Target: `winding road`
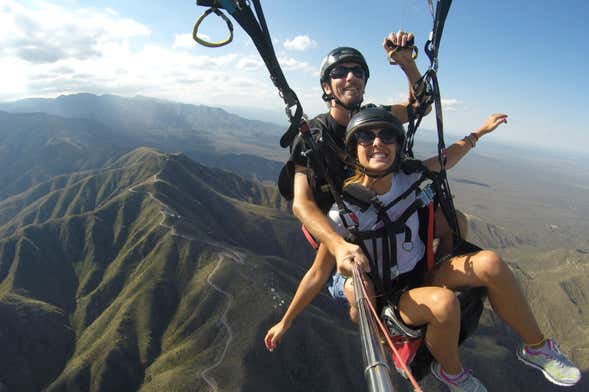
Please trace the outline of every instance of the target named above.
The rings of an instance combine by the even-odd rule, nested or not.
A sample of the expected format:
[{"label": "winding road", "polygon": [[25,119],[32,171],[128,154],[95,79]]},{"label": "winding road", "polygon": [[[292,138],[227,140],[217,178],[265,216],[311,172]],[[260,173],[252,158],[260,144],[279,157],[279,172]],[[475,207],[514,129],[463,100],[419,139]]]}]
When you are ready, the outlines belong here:
[{"label": "winding road", "polygon": [[[225,249],[218,253],[215,267],[206,280],[207,284],[213,289],[222,295],[227,298],[227,305],[220,318],[220,324],[226,329],[228,337],[220,357],[210,366],[203,370],[200,374],[203,379],[209,386],[211,391],[218,392],[218,387],[217,382],[207,374],[219,366],[224,361],[234,335],[227,319],[227,315],[233,305],[234,299],[231,293],[224,290],[213,282],[212,278],[223,262],[228,259],[239,264],[244,264],[244,254],[234,249]],[[165,224],[167,216],[172,216],[180,219],[179,214],[169,213],[174,210],[160,200],[151,192],[145,192],[154,200],[160,204],[161,209],[162,219],[159,223],[159,225],[169,230],[172,235],[191,241],[202,241],[201,239],[178,233],[175,227]],[[139,193],[135,188],[148,182],[153,183],[163,180],[158,178],[159,172],[150,179],[145,182],[133,186],[128,188],[128,192]],[[207,241],[212,245],[223,248],[227,245],[211,241]]]},{"label": "winding road", "polygon": [[213,392],[217,392],[218,388],[217,384],[212,378],[208,376],[208,373],[220,365],[225,358],[230,346],[230,344],[233,339],[233,332],[227,320],[227,315],[233,303],[234,299],[232,295],[218,286],[212,281],[212,277],[221,265],[225,258],[232,258],[232,255],[228,253],[222,253],[218,255],[218,260],[216,266],[207,278],[207,283],[218,292],[227,298],[227,305],[220,318],[220,322],[227,330],[228,337],[224,348],[219,359],[213,364],[201,372],[201,375],[203,379],[210,387]]}]

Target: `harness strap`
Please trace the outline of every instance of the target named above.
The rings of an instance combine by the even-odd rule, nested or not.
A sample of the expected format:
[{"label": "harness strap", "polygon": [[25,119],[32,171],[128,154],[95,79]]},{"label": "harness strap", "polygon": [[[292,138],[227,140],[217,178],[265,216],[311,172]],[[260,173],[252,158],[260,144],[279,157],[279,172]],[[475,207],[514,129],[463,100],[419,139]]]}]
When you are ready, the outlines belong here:
[{"label": "harness strap", "polygon": [[[285,111],[290,121],[290,126],[280,139],[280,146],[285,147],[291,145],[299,129],[300,124],[303,117],[303,110],[299,100],[294,92],[289,86],[283,73],[275,53],[262,8],[259,0],[197,0],[197,5],[207,6],[216,9],[212,10],[217,14],[218,9],[224,9],[232,15],[234,19],[238,22],[251,38],[262,58],[270,74],[270,78],[279,91],[279,95],[284,101],[286,105]],[[197,22],[196,31],[202,19],[207,15],[203,15]],[[250,3],[254,4],[255,15],[250,6]],[[294,114],[292,112],[292,107],[296,108]]]},{"label": "harness strap", "polygon": [[[323,131],[320,136],[320,140],[327,148],[331,149],[344,164],[351,165],[355,165],[348,153],[335,142],[330,134]],[[327,130],[327,127],[323,128]]]},{"label": "harness strap", "polygon": [[[382,239],[382,270],[381,279],[373,279],[374,283],[378,282],[378,288],[375,283],[375,290],[377,294],[384,294],[387,298],[392,294],[391,275],[391,269],[397,267],[398,269],[397,242],[396,234],[405,233],[404,243],[411,244],[412,233],[406,222],[420,208],[424,207],[424,202],[422,198],[417,198],[395,221],[391,221],[382,205],[375,207],[379,210],[378,215],[378,219],[382,221],[384,226],[375,230],[365,231],[361,231],[351,227],[346,228],[353,236],[355,243],[359,244],[369,260],[371,267],[376,267],[375,271],[379,272],[376,260],[380,258],[378,256],[376,240]],[[363,241],[372,240],[372,258]],[[433,232],[433,220],[432,222],[432,234]],[[373,205],[379,200],[377,198]]]},{"label": "harness strap", "polygon": [[428,271],[433,269],[435,260],[434,259],[433,245],[434,233],[434,204],[432,201],[428,206],[428,219],[427,238],[426,251],[427,263]]},{"label": "harness strap", "polygon": [[[382,285],[384,288],[384,292],[385,298],[388,298],[391,293],[392,288],[391,285],[391,266],[397,266],[396,235],[395,234],[390,235],[385,235],[383,239],[382,248],[383,248]],[[377,259],[377,255],[375,252],[375,259]]]},{"label": "harness strap", "polygon": [[319,247],[319,245],[315,239],[311,234],[306,228],[303,224],[301,227],[301,229],[305,237],[313,249],[317,250]]},{"label": "harness strap", "polygon": [[[300,123],[300,127],[298,129],[305,143],[309,150],[305,152],[314,169],[319,176],[323,177],[327,184],[330,192],[338,208],[338,212],[347,229],[348,223],[345,217],[351,214],[345,205],[342,197],[338,192],[333,179],[327,175],[327,170],[320,155],[319,146],[314,141],[309,127],[307,122],[303,120]],[[353,216],[349,217],[354,220]]]},{"label": "harness strap", "polygon": [[426,106],[433,103],[435,108],[438,140],[438,160],[440,165],[439,180],[437,188],[438,198],[444,214],[453,231],[454,243],[454,249],[462,242],[451,192],[447,178],[445,166],[447,157],[447,152],[444,141],[442,110],[440,91],[437,76],[439,47],[446,18],[453,0],[440,0],[436,3],[435,12],[432,0],[428,0],[434,21],[433,27],[425,47],[425,51],[430,60],[430,67],[420,80],[415,84],[414,89],[419,95],[419,105],[415,114],[413,104],[417,101],[417,97],[412,98],[407,108],[407,112],[410,120],[408,134],[404,148],[405,153],[409,156],[413,156],[412,147],[415,133],[425,113]]},{"label": "harness strap", "polygon": [[[408,126],[405,142],[403,148],[405,155],[412,158],[414,157],[413,148],[415,135],[420,125],[422,120],[425,116],[427,109],[433,102],[432,88],[427,78],[428,74],[427,71],[418,81],[414,83],[414,92],[419,95],[411,97],[407,106]],[[416,103],[418,104],[416,109],[413,108]]]},{"label": "harness strap", "polygon": [[408,189],[392,201],[385,206],[384,207],[385,211],[391,208],[400,201],[406,198],[413,193],[416,192],[421,184],[426,179],[426,175],[422,174],[419,179],[412,184]]}]

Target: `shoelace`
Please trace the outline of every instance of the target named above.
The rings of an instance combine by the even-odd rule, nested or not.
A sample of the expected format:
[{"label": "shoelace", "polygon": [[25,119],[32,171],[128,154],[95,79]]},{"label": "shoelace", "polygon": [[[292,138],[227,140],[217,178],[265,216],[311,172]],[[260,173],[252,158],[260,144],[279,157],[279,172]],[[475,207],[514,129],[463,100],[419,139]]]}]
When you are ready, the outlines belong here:
[{"label": "shoelace", "polygon": [[537,353],[531,353],[528,351],[529,354],[536,355],[542,355],[551,359],[556,360],[557,364],[556,364],[558,368],[563,368],[567,366],[573,366],[572,362],[568,358],[564,356],[560,350],[559,345],[555,342],[549,339],[548,343],[548,353],[542,350],[531,350],[533,351],[537,351]]}]

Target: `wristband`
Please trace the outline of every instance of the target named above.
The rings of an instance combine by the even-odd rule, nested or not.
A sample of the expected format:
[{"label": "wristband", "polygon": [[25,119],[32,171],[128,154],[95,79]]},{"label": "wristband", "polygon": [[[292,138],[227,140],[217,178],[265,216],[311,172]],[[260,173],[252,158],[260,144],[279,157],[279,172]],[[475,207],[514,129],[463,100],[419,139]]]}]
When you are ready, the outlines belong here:
[{"label": "wristband", "polygon": [[[465,136],[462,140],[467,142],[470,144],[471,148],[474,148],[476,145],[476,140],[477,142],[476,136],[474,137],[472,137],[472,134],[470,135]],[[474,138],[474,142],[473,140]]]}]

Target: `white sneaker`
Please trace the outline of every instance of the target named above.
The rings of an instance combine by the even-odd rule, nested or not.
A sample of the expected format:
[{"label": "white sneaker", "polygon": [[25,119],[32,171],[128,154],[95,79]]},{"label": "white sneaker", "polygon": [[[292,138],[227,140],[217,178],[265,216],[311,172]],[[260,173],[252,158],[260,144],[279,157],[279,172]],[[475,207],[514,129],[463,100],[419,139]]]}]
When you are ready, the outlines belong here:
[{"label": "white sneaker", "polygon": [[431,365],[431,371],[434,377],[449,387],[450,391],[455,392],[487,392],[486,387],[482,383],[482,382],[472,375],[472,371],[469,369],[463,369],[461,375],[455,378],[456,379],[448,377],[439,364],[434,361]]},{"label": "white sneaker", "polygon": [[541,349],[531,349],[523,345],[519,347],[516,353],[518,359],[527,365],[540,370],[548,380],[557,385],[564,386],[574,386],[581,378],[581,373],[567,357],[561,353],[556,342],[549,338]]}]

